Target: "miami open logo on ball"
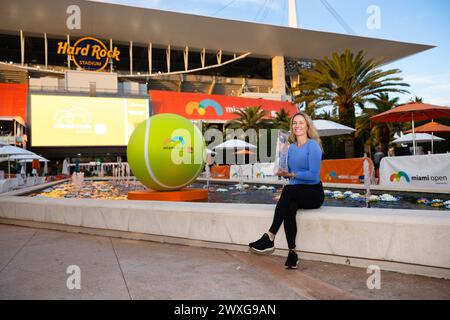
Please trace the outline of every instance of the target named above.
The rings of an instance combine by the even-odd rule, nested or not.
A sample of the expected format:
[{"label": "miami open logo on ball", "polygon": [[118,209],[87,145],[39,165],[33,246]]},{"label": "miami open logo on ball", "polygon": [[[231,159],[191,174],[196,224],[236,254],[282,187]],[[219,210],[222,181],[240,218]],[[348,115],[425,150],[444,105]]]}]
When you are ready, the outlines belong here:
[{"label": "miami open logo on ball", "polygon": [[185,140],[182,136],[173,136],[173,137],[165,139],[163,149],[171,149],[169,150],[177,149],[182,155],[184,151],[192,154],[193,150],[192,146],[187,146]]},{"label": "miami open logo on ball", "polygon": [[151,117],[139,125],[133,132],[129,140],[127,148],[127,156],[130,167],[137,179],[152,190],[165,191],[178,190],[192,183],[201,173],[204,167],[206,156],[206,146],[200,129],[189,120],[176,114],[160,114]]}]

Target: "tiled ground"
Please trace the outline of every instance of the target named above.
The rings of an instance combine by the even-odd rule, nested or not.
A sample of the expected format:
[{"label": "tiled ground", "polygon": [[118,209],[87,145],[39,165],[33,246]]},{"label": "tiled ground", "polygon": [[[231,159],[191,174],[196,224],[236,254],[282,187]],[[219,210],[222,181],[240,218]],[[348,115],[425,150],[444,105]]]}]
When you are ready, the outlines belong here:
[{"label": "tiled ground", "polygon": [[[450,280],[446,280],[408,275],[385,271],[381,271],[381,289],[369,290],[366,285],[368,275],[365,269],[314,261],[302,261],[298,270],[284,270],[284,257],[274,256],[260,256],[242,252],[120,239],[6,225],[0,225],[0,299],[282,299],[450,299]],[[73,279],[73,275],[66,272],[71,264],[80,267],[80,289],[68,289],[67,282]]]}]

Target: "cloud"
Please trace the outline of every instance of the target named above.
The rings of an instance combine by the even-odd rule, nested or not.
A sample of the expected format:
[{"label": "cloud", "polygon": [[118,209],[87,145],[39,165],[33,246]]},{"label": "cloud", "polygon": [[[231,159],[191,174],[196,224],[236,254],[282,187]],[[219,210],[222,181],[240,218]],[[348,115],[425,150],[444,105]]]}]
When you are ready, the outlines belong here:
[{"label": "cloud", "polygon": [[408,74],[403,75],[404,82],[408,83],[412,86],[408,89],[411,93],[411,97],[417,96],[422,97],[424,102],[427,102],[433,104],[450,106],[450,73],[444,73],[440,74],[432,74],[424,75],[412,74],[408,75]]},{"label": "cloud", "polygon": [[404,81],[412,85],[431,85],[435,83],[435,81],[432,76],[416,75],[403,75]]},{"label": "cloud", "polygon": [[428,100],[425,102],[431,103],[429,104],[444,106],[449,106],[450,108],[450,99],[442,98],[432,98]]}]

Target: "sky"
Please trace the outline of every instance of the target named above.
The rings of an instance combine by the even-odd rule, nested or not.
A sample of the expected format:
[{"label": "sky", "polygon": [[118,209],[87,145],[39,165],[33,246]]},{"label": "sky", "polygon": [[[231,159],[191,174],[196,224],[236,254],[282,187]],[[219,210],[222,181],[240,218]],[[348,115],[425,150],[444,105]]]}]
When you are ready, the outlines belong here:
[{"label": "sky", "polygon": [[[384,67],[389,69],[396,68],[400,69],[405,82],[412,86],[408,88],[409,94],[401,95],[401,102],[405,102],[416,96],[423,98],[424,102],[433,104],[450,106],[450,1],[445,0],[297,0],[297,19],[299,28],[313,30],[362,36],[431,45],[437,46],[427,51],[390,63]],[[201,15],[205,16],[283,26],[288,26],[288,0],[101,0],[107,2],[138,7]],[[379,26],[368,26],[368,21],[373,21],[374,13],[373,8],[379,11]],[[326,7],[326,3],[330,4],[338,15],[333,15]]]}]

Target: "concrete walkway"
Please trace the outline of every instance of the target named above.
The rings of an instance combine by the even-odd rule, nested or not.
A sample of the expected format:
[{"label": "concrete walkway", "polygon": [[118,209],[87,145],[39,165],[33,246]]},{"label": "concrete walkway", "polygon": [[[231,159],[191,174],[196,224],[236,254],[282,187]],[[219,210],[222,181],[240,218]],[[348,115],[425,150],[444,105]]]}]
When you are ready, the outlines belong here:
[{"label": "concrete walkway", "polygon": [[[366,282],[369,275],[365,269],[314,261],[302,261],[298,270],[284,270],[284,257],[270,256],[259,256],[243,252],[202,248],[143,241],[138,241],[4,225],[0,225],[0,299],[279,299],[450,299],[450,280],[445,280],[381,271],[381,289],[367,289]],[[67,268],[72,265],[79,266],[81,289],[68,289],[67,282],[73,279],[75,272],[67,273]]]}]

